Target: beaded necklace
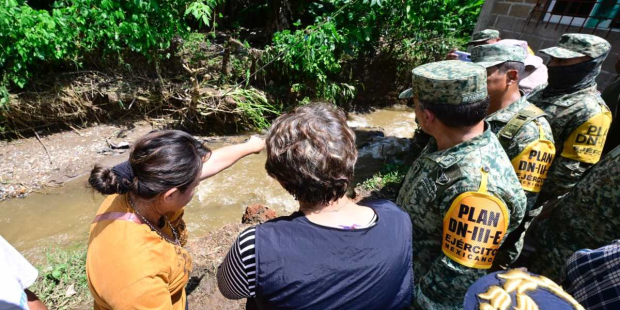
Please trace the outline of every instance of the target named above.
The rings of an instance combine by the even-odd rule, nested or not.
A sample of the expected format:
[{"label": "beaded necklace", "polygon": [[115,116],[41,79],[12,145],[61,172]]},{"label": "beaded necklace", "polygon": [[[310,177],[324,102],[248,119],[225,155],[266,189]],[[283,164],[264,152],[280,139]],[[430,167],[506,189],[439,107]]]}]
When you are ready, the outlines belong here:
[{"label": "beaded necklace", "polygon": [[154,226],[140,213],[134,205],[132,200],[130,196],[128,194],[128,200],[131,207],[144,223],[148,225],[152,231],[154,231],[163,239],[172,244],[177,246],[181,246],[179,240],[178,235],[175,229],[171,224],[171,223],[166,215],[162,215],[165,220],[170,228],[172,232],[175,239],[171,241],[169,237],[164,235],[161,231]]}]

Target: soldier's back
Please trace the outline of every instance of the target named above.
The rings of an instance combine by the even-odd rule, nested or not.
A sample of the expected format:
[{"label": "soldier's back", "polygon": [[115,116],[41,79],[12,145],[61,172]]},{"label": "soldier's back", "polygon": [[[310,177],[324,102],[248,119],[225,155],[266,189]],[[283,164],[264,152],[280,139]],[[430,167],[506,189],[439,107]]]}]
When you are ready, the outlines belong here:
[{"label": "soldier's back", "polygon": [[577,182],[585,171],[594,164],[598,162],[601,156],[611,121],[611,113],[597,91],[595,85],[570,94],[550,96],[544,96],[544,89],[538,90],[527,99],[548,114],[553,133],[556,150],[556,156],[548,174],[547,183],[540,195],[538,202],[540,204],[548,200],[562,195],[569,191]]},{"label": "soldier's back", "polygon": [[607,106],[596,90],[596,85],[573,93],[546,97],[544,95],[544,88],[538,89],[529,96],[528,100],[547,113],[549,122],[553,130],[556,147],[560,152],[563,148],[564,144],[571,134],[580,126],[593,117],[608,110]]},{"label": "soldier's back", "polygon": [[[420,156],[413,164],[405,179],[396,203],[404,208],[412,218],[414,238],[414,270],[418,286],[417,299],[418,307],[433,309],[459,309],[462,305],[462,300],[467,289],[475,280],[487,273],[487,268],[491,267],[497,251],[484,253],[477,249],[493,247],[489,238],[486,242],[475,242],[476,236],[471,234],[483,227],[486,220],[482,214],[490,214],[492,210],[486,210],[481,206],[471,206],[469,215],[459,219],[457,215],[463,195],[474,193],[485,193],[498,200],[505,213],[503,218],[505,226],[503,230],[504,235],[514,230],[521,223],[526,207],[525,197],[511,164],[501,145],[487,124],[487,128],[483,134],[446,150],[437,151],[436,141],[432,139]],[[447,235],[456,236],[446,230],[446,223],[450,221],[458,222],[463,227],[470,227],[469,232],[463,232],[466,236],[453,242],[455,246],[445,243]]]},{"label": "soldier's back", "polygon": [[491,125],[492,130],[497,136],[508,157],[525,193],[527,200],[527,207],[525,216],[521,225],[509,236],[502,248],[515,247],[509,251],[503,251],[496,261],[505,268],[517,259],[513,255],[519,255],[523,248],[525,234],[533,220],[540,214],[541,208],[536,205],[538,194],[542,189],[551,165],[555,156],[555,147],[553,143],[553,134],[545,113],[522,96],[519,100],[507,107],[489,115],[486,119]]}]

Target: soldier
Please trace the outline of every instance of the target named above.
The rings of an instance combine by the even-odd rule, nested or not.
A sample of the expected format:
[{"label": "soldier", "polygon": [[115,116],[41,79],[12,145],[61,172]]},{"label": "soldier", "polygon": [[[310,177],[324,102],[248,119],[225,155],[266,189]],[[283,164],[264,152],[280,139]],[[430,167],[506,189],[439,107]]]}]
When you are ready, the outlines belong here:
[{"label": "soldier", "polygon": [[500,36],[500,32],[498,30],[490,29],[484,29],[483,31],[477,32],[472,35],[472,39],[467,44],[469,45],[478,46],[486,44],[491,44],[499,42],[501,40]]},{"label": "soldier", "polygon": [[565,34],[560,38],[558,46],[539,51],[552,57],[548,64],[549,79],[546,87],[533,91],[528,100],[543,110],[548,114],[553,131],[556,149],[559,154],[555,159],[550,169],[545,186],[539,196],[538,203],[540,204],[548,200],[565,194],[577,183],[584,171],[599,161],[612,118],[610,111],[597,91],[595,79],[600,72],[602,64],[610,49],[610,44],[603,39],[593,35],[583,34]]},{"label": "soldier", "polygon": [[[500,36],[500,32],[498,30],[490,29],[486,29],[479,32],[474,33],[472,36],[472,40],[467,43],[467,45],[477,46],[487,44],[491,44],[499,42],[501,40]],[[446,60],[457,60],[458,56],[455,52],[459,49],[455,48],[452,48],[446,57]]]},{"label": "soldier", "polygon": [[576,186],[571,189],[568,195],[562,197],[546,219],[542,219],[535,227],[533,233],[534,238],[537,242],[537,250],[530,262],[530,270],[548,277],[554,281],[558,281],[562,268],[570,256],[580,249],[601,247],[619,238],[618,227],[620,227],[620,146],[609,153],[582,178]]},{"label": "soldier", "polygon": [[[527,198],[527,208],[525,217],[520,227],[508,236],[505,246],[516,246],[515,250],[501,252],[507,254],[520,253],[523,246],[525,232],[534,218],[540,213],[541,208],[533,208],[555,155],[555,149],[552,131],[543,111],[527,101],[525,94],[519,88],[520,78],[524,71],[527,50],[523,46],[495,44],[477,46],[472,49],[472,62],[487,68],[487,85],[490,101],[490,105],[486,119],[491,125],[491,129],[496,135],[511,162]],[[513,261],[517,257],[497,257],[496,261],[503,265]]]},{"label": "soldier", "polygon": [[414,98],[416,118],[421,128],[433,137],[407,173],[396,203],[411,215],[415,239],[413,243],[414,257],[413,262],[416,288],[415,307],[421,309],[460,309],[467,288],[478,278],[486,274],[492,266],[504,237],[518,227],[523,218],[526,207],[526,199],[509,160],[491,129],[489,124],[483,121],[489,103],[486,84],[486,71],[479,65],[460,61],[443,61],[420,66],[413,70],[413,87],[405,91],[401,96]]},{"label": "soldier", "polygon": [[526,41],[510,39],[503,39],[496,44],[516,45],[522,47],[526,53],[526,57],[524,61],[525,67],[522,75],[520,75],[519,84],[519,88],[527,95],[537,88],[547,83],[548,77],[547,68],[542,58],[534,54]]}]

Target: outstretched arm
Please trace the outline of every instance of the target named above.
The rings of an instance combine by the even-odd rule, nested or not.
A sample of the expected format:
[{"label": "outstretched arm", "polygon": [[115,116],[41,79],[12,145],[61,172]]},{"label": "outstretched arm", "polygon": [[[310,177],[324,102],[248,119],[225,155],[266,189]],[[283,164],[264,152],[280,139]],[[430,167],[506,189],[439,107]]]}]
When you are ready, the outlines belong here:
[{"label": "outstretched arm", "polygon": [[248,155],[258,153],[265,147],[265,141],[257,136],[252,136],[248,141],[238,144],[224,147],[214,150],[209,158],[204,162],[200,179],[201,181],[214,175],[226,169],[231,166],[240,159]]}]

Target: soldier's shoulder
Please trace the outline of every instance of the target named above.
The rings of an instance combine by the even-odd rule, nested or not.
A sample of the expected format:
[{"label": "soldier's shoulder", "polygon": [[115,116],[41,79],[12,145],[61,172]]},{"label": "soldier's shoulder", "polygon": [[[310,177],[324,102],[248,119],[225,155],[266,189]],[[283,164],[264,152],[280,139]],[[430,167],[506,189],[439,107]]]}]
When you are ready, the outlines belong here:
[{"label": "soldier's shoulder", "polygon": [[511,163],[499,141],[494,134],[492,134],[485,138],[485,143],[481,143],[471,146],[468,150],[463,149],[460,158],[454,168],[471,173],[472,172],[478,172],[474,175],[479,175],[482,168],[490,170],[494,168],[508,169],[512,169]]},{"label": "soldier's shoulder", "polygon": [[545,89],[547,85],[546,83],[541,85],[540,85],[536,87],[527,95],[528,99],[539,96],[544,89]]},{"label": "soldier's shoulder", "polygon": [[[465,154],[451,168],[452,172],[458,171],[462,176],[462,181],[474,183],[478,185],[481,179],[482,172],[488,173],[494,179],[501,179],[506,175],[511,175],[515,173],[510,160],[497,138],[493,135],[489,139],[488,143],[479,145],[475,152],[469,152]],[[517,181],[515,176],[514,180],[510,181]]]},{"label": "soldier's shoulder", "polygon": [[487,143],[481,147],[481,153],[482,161],[486,163],[490,161],[497,165],[504,167],[511,167],[510,161],[497,137],[494,135],[490,135],[487,139]]},{"label": "soldier's shoulder", "polygon": [[603,157],[582,179],[593,177],[594,178],[600,178],[604,176],[611,175],[616,179],[620,179],[620,146],[618,146]]},{"label": "soldier's shoulder", "polygon": [[547,114],[543,114],[525,123],[517,133],[515,137],[519,142],[532,141],[541,138],[540,132],[542,131],[546,139],[548,140],[552,139],[552,128],[549,122]]},{"label": "soldier's shoulder", "polygon": [[571,102],[572,110],[574,111],[572,119],[577,123],[574,124],[580,124],[587,121],[593,117],[601,113],[610,111],[607,106],[598,93],[591,93],[589,94],[580,94],[570,98],[566,100]]},{"label": "soldier's shoulder", "polygon": [[598,92],[599,91],[593,90],[581,91],[571,94],[562,97],[564,101],[570,102],[574,102],[576,104],[580,103],[585,105],[592,104],[597,104],[604,103],[604,101]]},{"label": "soldier's shoulder", "polygon": [[531,142],[540,139],[540,131],[538,123],[541,121],[536,120],[535,122],[534,120],[524,124],[520,130],[517,133],[514,139],[521,143],[527,142]]}]

